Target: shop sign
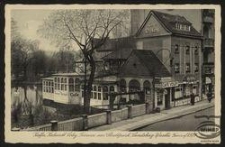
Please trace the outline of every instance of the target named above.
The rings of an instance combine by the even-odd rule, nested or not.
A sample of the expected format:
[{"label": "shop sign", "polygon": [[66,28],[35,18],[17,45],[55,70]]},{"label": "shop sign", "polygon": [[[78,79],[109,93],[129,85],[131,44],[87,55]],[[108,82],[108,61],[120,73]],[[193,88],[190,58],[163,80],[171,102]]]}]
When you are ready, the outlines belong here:
[{"label": "shop sign", "polygon": [[71,98],[72,97],[76,97],[79,96],[79,93],[70,93]]},{"label": "shop sign", "polygon": [[206,82],[204,83],[209,84],[213,83],[212,82],[210,78],[208,77],[206,77]]},{"label": "shop sign", "polygon": [[185,82],[192,82],[196,81],[196,77],[194,76],[185,76],[183,80]]},{"label": "shop sign", "polygon": [[59,91],[55,91],[55,94],[66,96],[67,96],[67,93],[65,92]]},{"label": "shop sign", "polygon": [[172,82],[166,82],[162,83],[162,88],[173,87],[177,87],[178,85],[178,81],[172,81],[174,82],[170,81]]}]

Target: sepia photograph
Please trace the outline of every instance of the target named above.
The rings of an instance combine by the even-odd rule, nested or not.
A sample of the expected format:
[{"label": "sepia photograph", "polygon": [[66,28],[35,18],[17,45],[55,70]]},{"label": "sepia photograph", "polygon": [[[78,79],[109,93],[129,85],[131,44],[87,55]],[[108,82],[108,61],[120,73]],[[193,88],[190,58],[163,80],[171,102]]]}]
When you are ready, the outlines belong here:
[{"label": "sepia photograph", "polygon": [[52,6],[6,5],[6,26],[5,30],[6,40],[6,52],[5,56],[6,70],[6,86],[5,99],[6,103],[5,130],[7,140],[21,142],[20,138],[16,138],[17,134],[24,133],[38,142],[42,139],[48,142],[61,137],[67,137],[77,142],[79,137],[105,137],[105,142],[126,141],[135,138],[145,138],[144,142],[169,142],[178,143],[177,138],[183,138],[179,141],[198,143],[220,143],[220,109],[221,105],[220,86],[220,6],[202,6],[189,5],[184,8],[173,5],[158,6],[144,5],[146,7],[122,5],[99,5],[92,7],[88,5]]}]

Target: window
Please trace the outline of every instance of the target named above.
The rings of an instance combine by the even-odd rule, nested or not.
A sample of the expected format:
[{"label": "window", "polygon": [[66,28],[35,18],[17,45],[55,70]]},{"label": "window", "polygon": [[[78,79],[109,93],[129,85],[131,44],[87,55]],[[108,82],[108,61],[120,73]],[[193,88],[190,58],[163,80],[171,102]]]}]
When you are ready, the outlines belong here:
[{"label": "window", "polygon": [[175,48],[175,52],[174,50],[175,54],[179,54],[179,47],[176,43]]},{"label": "window", "polygon": [[74,82],[73,78],[69,78],[69,91],[72,92],[74,91]]},{"label": "window", "polygon": [[97,91],[97,87],[95,86],[94,85],[93,91]]},{"label": "window", "polygon": [[98,92],[101,92],[101,86],[98,86]]},{"label": "window", "polygon": [[78,91],[79,93],[80,89],[80,80],[81,79],[77,78],[75,80],[75,91]]},{"label": "window", "polygon": [[150,94],[151,92],[150,86],[150,82],[146,80],[145,80],[143,84],[144,89],[145,93],[146,94]]},{"label": "window", "polygon": [[180,71],[179,67],[179,63],[175,63],[175,73],[179,73]]},{"label": "window", "polygon": [[186,63],[186,73],[190,73],[190,63]]},{"label": "window", "polygon": [[190,53],[190,46],[186,46],[186,55],[189,55]]},{"label": "window", "polygon": [[98,100],[101,100],[101,93],[98,93]]},{"label": "window", "polygon": [[162,105],[163,103],[163,93],[162,92],[158,92],[157,95],[157,105]]},{"label": "window", "polygon": [[46,85],[44,80],[43,83],[43,90],[45,93],[46,90],[45,89]]},{"label": "window", "polygon": [[126,82],[123,78],[121,81],[120,79],[120,91],[122,92],[126,92]]},{"label": "window", "polygon": [[176,23],[175,26],[176,29],[186,31],[190,31],[190,25],[182,24]]},{"label": "window", "polygon": [[101,86],[98,86],[98,90],[97,88],[98,94],[98,99],[101,100]]},{"label": "window", "polygon": [[94,92],[94,99],[97,99],[97,94],[98,93]]},{"label": "window", "polygon": [[53,85],[53,81],[45,81],[43,82],[44,88],[43,86],[43,91],[49,93],[53,93],[54,91]]},{"label": "window", "polygon": [[199,64],[197,63],[195,63],[195,72],[198,72],[199,70]]},{"label": "window", "polygon": [[114,86],[110,86],[110,92],[114,92]]},{"label": "window", "polygon": [[105,86],[103,88],[103,100],[108,100],[108,88],[109,87]]},{"label": "window", "polygon": [[194,53],[196,54],[194,55],[198,55],[198,47],[196,45],[195,49]]}]

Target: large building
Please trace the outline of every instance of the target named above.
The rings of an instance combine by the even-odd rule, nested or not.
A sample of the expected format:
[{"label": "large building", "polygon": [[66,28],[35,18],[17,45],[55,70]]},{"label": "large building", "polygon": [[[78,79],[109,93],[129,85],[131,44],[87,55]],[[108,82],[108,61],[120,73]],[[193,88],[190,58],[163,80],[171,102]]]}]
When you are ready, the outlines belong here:
[{"label": "large building", "polygon": [[[135,101],[144,102],[150,102],[153,106],[153,108],[159,107],[162,109],[168,109],[175,106],[184,105],[190,103],[190,95],[192,92],[195,96],[195,101],[198,101],[202,99],[202,89],[210,90],[209,86],[206,88],[209,83],[209,76],[213,77],[213,74],[205,74],[205,69],[211,67],[211,61],[214,62],[214,59],[210,58],[212,47],[206,46],[206,41],[210,37],[203,34],[202,27],[205,33],[206,27],[211,28],[210,23],[203,25],[197,21],[200,17],[203,22],[203,10],[194,10],[193,12],[185,10],[175,10],[171,11],[163,10],[155,11],[151,10],[131,10],[131,31],[132,35],[128,37],[109,39],[106,42],[103,46],[95,51],[94,57],[98,64],[96,71],[96,75],[92,90],[91,103],[92,106],[108,106],[110,101],[109,94],[113,92],[118,94],[114,102],[115,104],[135,102]],[[78,103],[82,104],[83,94],[81,87],[78,98],[80,99]],[[197,16],[189,15],[192,13],[196,12]],[[181,14],[187,15],[183,17]],[[205,57],[207,54],[208,58]],[[204,61],[204,66],[202,66]]]},{"label": "large building", "polygon": [[[204,95],[210,92],[214,93],[215,77],[214,71],[215,53],[214,45],[215,43],[214,38],[215,40],[215,10],[213,9],[165,9],[163,10],[157,10],[157,11],[169,14],[176,16],[179,16],[183,17],[193,24],[191,25],[203,36],[202,45],[202,51],[201,49],[202,58],[201,56],[202,63],[201,67],[202,71],[202,91]],[[138,30],[141,27],[142,23],[146,18],[151,10],[145,9],[139,10],[141,9],[137,9],[135,10],[131,10],[131,34],[134,35]]]},{"label": "large building", "polygon": [[203,55],[203,73],[202,77],[203,81],[203,93],[207,93],[210,92],[214,93],[215,79],[214,69],[215,63],[215,50],[214,46],[215,32],[215,11],[213,10],[208,10],[204,9],[206,10],[202,10],[202,20],[203,38],[204,36],[203,45],[203,51],[202,49]]}]

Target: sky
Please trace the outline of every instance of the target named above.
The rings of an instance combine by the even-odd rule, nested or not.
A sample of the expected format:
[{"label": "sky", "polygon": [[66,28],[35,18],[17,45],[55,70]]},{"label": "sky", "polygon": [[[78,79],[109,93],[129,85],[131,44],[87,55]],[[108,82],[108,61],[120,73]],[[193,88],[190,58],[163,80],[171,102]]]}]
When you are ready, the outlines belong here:
[{"label": "sky", "polygon": [[39,27],[43,22],[44,19],[47,18],[52,11],[53,10],[12,10],[11,15],[13,19],[17,22],[18,30],[25,38],[33,40],[39,40],[40,44],[40,46],[39,46],[41,50],[52,52],[58,50],[58,48],[52,43],[48,40],[40,36],[42,35],[36,33]]}]

